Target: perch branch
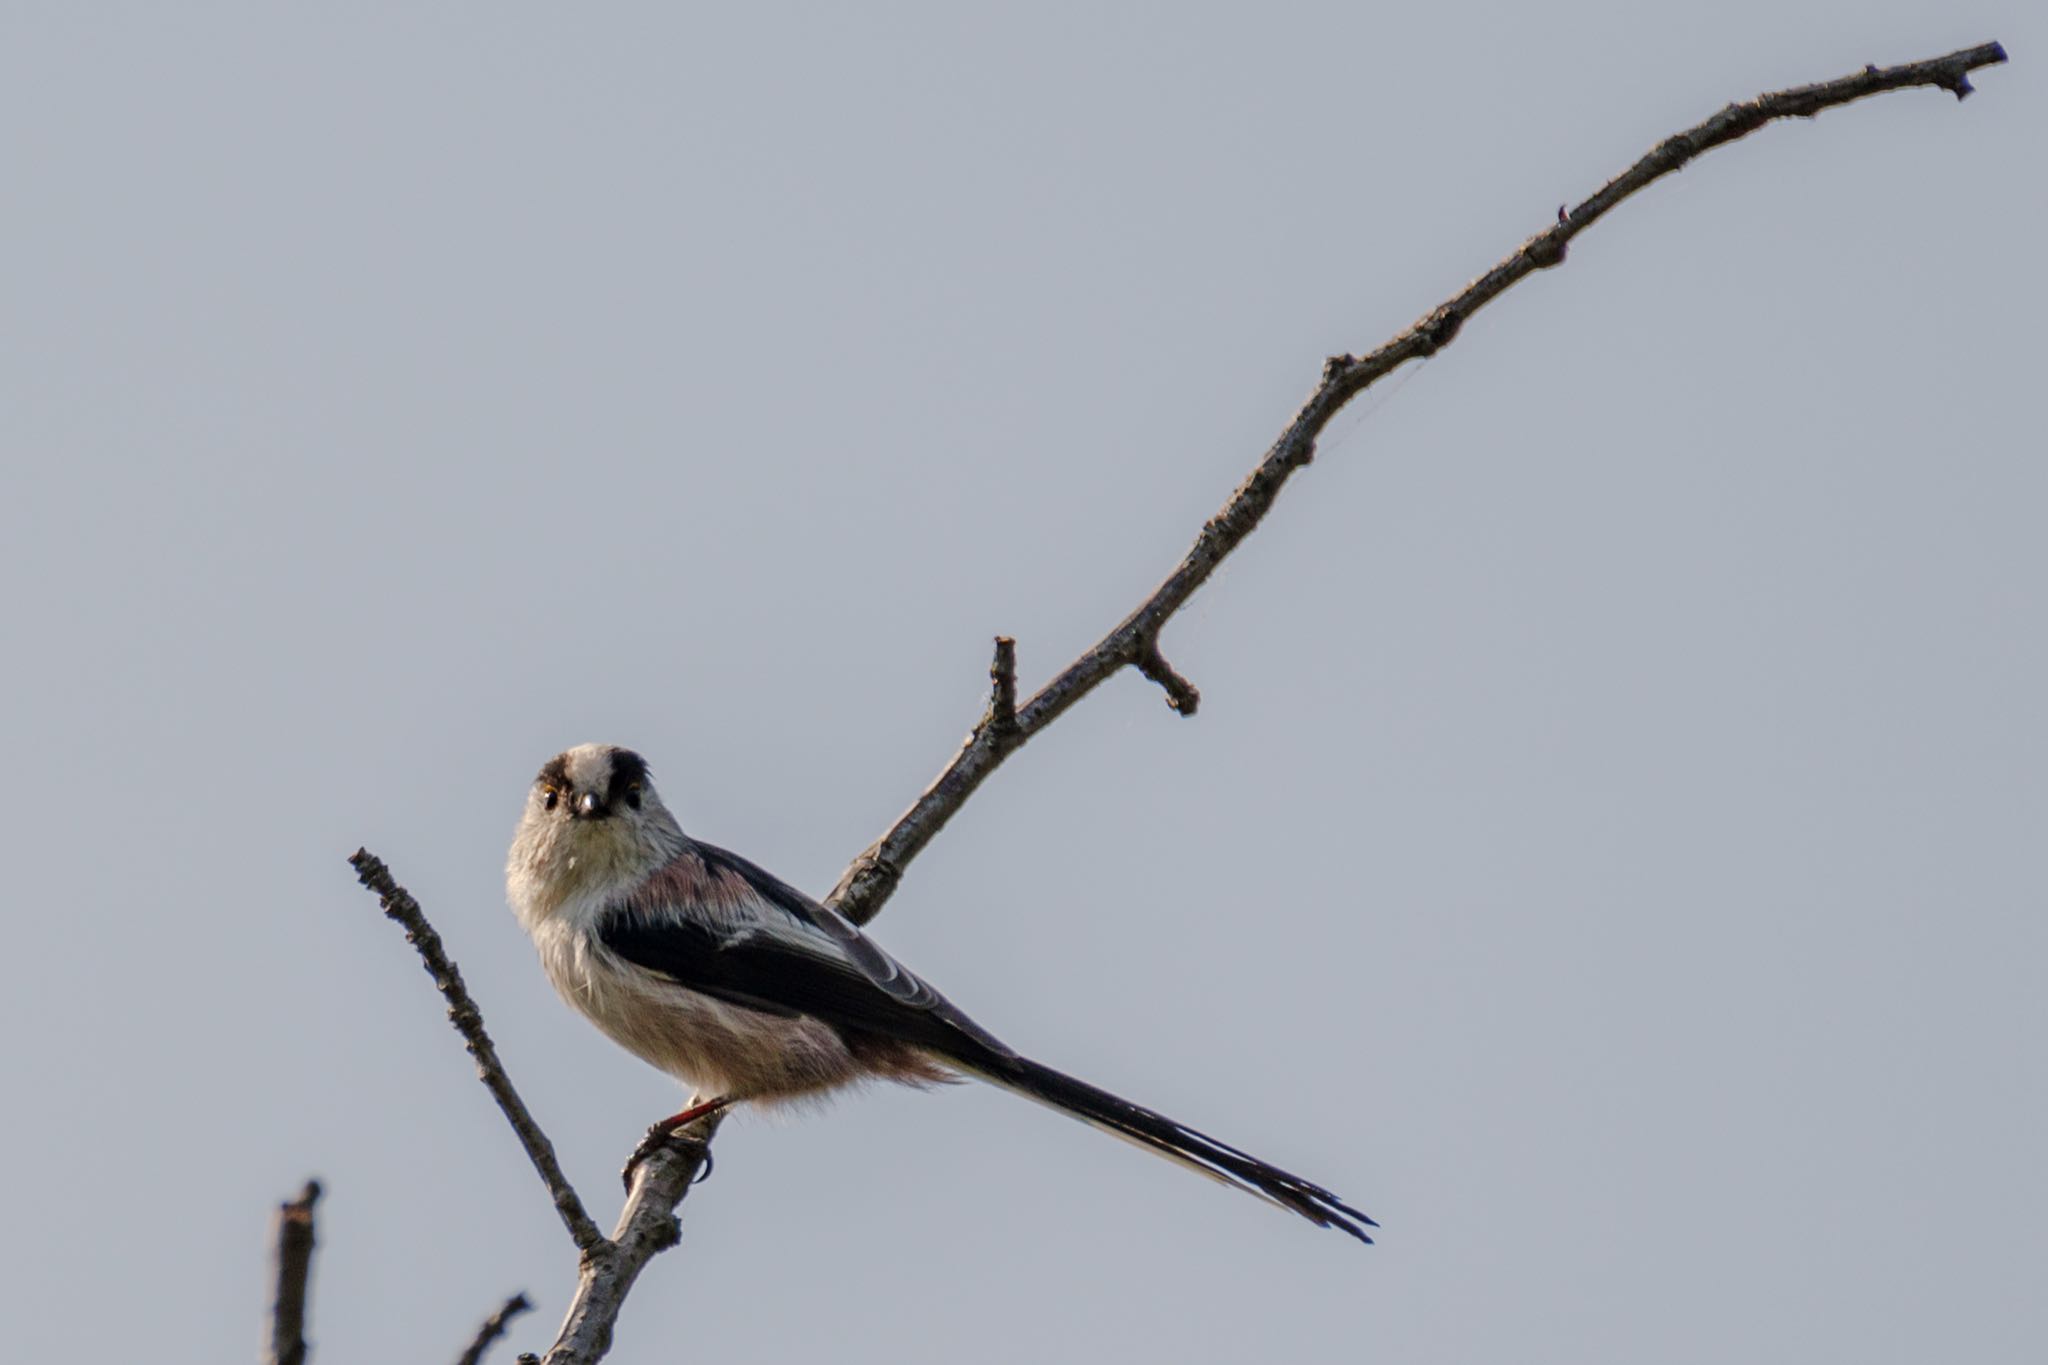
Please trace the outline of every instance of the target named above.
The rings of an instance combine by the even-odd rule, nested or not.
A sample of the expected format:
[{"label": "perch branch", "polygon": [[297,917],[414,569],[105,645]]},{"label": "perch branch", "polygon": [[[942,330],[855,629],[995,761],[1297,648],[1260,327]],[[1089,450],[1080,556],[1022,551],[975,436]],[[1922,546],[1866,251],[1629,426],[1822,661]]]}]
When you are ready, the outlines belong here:
[{"label": "perch branch", "polygon": [[309,1348],[305,1339],[310,1271],[315,1242],[314,1206],[322,1191],[317,1181],[308,1180],[299,1196],[278,1206],[273,1225],[276,1282],[267,1365],[305,1365]]},{"label": "perch branch", "polygon": [[544,1365],[594,1365],[610,1348],[614,1326],[630,1289],[649,1260],[680,1241],[680,1222],[674,1212],[709,1159],[709,1146],[723,1116],[716,1113],[690,1126],[694,1140],[673,1140],[640,1163],[614,1234],[600,1256],[586,1256],[581,1268],[577,1290],[554,1345],[544,1359]]},{"label": "perch branch", "polygon": [[1405,362],[1431,356],[1451,342],[1471,315],[1529,274],[1564,263],[1569,242],[1623,200],[1715,147],[1738,139],[1775,120],[1805,116],[1886,91],[1923,86],[1947,90],[1960,99],[1971,93],[1969,72],[2007,60],[2002,45],[1990,43],[1931,59],[1882,69],[1872,66],[1837,80],[1780,91],[1726,107],[1699,125],[1668,138],[1577,206],[1559,212],[1556,222],[1390,341],[1365,356],[1338,355],[1326,362],[1320,384],[1164,581],[1126,618],[1021,706],[1014,727],[998,730],[985,716],[939,775],[877,841],[853,860],[826,901],[856,923],[871,921],[900,882],[904,870],[1003,760],[1120,669],[1129,665],[1163,688],[1169,705],[1183,716],[1193,715],[1200,695],[1161,655],[1158,637],[1167,623],[1265,516],[1290,476],[1313,460],[1318,436],[1349,401]]},{"label": "perch branch", "polygon": [[605,1241],[557,1161],[552,1144],[533,1118],[511,1082],[484,1027],[480,1012],[468,993],[457,968],[411,894],[395,882],[384,862],[361,848],[349,859],[363,885],[378,895],[385,914],[403,927],[448,1006],[448,1018],[462,1036],[476,1064],[478,1076],[501,1108],[546,1187],[579,1252],[587,1257]]}]

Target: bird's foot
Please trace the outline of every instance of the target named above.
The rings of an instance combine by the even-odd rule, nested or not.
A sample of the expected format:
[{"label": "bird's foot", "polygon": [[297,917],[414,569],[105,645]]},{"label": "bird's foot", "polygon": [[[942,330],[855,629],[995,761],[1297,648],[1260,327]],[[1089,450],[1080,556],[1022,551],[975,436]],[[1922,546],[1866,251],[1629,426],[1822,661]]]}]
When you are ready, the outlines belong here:
[{"label": "bird's foot", "polygon": [[[723,1111],[733,1102],[732,1097],[720,1097],[712,1100],[695,1104],[650,1126],[637,1146],[629,1156],[621,1173],[624,1186],[630,1193],[638,1167],[658,1151],[671,1146],[704,1147],[703,1139],[687,1137],[680,1131],[689,1125]],[[693,1183],[700,1183],[710,1175],[713,1163],[711,1152],[706,1147],[703,1152],[703,1167]]]}]

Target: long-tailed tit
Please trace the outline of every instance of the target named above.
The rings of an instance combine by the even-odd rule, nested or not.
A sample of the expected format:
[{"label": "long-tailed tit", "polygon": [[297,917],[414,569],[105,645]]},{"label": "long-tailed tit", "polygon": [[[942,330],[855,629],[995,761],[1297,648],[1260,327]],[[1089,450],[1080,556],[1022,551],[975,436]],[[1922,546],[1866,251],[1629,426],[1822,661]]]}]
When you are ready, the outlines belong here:
[{"label": "long-tailed tit", "polygon": [[712,1097],[654,1125],[649,1140],[732,1104],[794,1099],[874,1078],[925,1086],[963,1073],[994,1083],[1364,1242],[1374,1221],[1322,1188],[1174,1121],[1021,1056],[885,953],[848,920],[740,857],[689,838],[655,793],[644,760],[624,748],[586,744],[549,760],[535,781],[509,854],[508,895],[558,992],[622,1047]]}]

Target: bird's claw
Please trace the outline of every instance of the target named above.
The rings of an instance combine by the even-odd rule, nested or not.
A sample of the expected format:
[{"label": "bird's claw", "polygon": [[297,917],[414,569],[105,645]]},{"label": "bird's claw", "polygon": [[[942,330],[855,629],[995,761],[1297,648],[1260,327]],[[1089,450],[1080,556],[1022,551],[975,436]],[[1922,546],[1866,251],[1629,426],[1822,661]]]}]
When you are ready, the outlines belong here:
[{"label": "bird's claw", "polygon": [[685,1150],[702,1149],[702,1167],[691,1183],[701,1183],[710,1176],[714,1162],[708,1145],[700,1139],[687,1136],[672,1125],[672,1121],[665,1120],[651,1126],[629,1156],[621,1172],[622,1182],[627,1192],[631,1192],[638,1167],[657,1152],[666,1149]]},{"label": "bird's claw", "polygon": [[621,1172],[622,1182],[627,1191],[631,1191],[635,1175],[640,1165],[657,1152],[672,1145],[677,1140],[677,1134],[665,1120],[650,1127],[629,1156]]}]

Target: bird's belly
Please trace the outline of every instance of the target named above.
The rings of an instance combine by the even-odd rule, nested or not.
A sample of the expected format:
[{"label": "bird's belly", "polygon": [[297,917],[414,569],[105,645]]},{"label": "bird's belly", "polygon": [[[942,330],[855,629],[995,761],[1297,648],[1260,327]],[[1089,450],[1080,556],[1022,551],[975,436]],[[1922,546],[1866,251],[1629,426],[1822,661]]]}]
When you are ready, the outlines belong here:
[{"label": "bird's belly", "polygon": [[544,968],[560,994],[614,1041],[657,1068],[696,1088],[701,1094],[760,1100],[800,1096],[844,1084],[856,1078],[860,1069],[837,1030],[814,1018],[780,1016],[718,1000],[625,964],[601,947],[573,934],[559,934],[538,941]]}]

